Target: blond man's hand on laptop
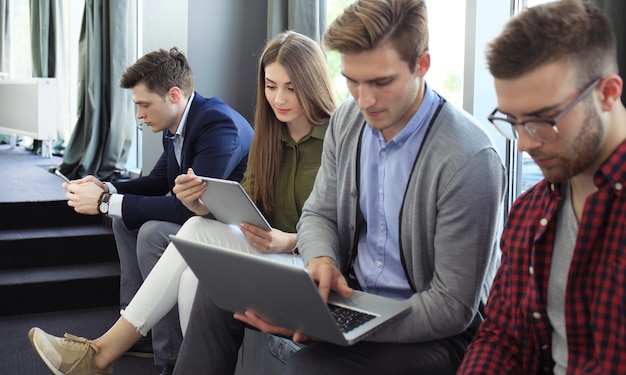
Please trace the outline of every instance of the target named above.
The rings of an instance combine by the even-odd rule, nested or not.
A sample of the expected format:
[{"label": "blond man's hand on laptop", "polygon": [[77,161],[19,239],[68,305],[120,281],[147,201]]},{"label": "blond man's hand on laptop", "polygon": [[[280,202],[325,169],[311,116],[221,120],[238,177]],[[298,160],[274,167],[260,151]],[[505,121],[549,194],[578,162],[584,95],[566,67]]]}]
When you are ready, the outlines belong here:
[{"label": "blond man's hand on laptop", "polygon": [[179,175],[175,180],[175,185],[172,191],[181,202],[191,211],[198,215],[207,215],[209,212],[208,208],[203,204],[200,198],[206,189],[206,182],[197,177],[191,168],[188,168],[187,174]]},{"label": "blond man's hand on laptop", "polygon": [[328,301],[328,297],[331,290],[337,292],[346,297],[350,297],[354,294],[354,290],[348,286],[346,279],[337,267],[333,259],[328,257],[319,257],[310,260],[307,265],[307,269],[309,274],[318,285],[318,289],[324,301]]},{"label": "blond man's hand on laptop", "polygon": [[[349,297],[354,294],[354,290],[348,286],[348,283],[337,267],[334,261],[328,257],[319,257],[311,260],[307,265],[307,269],[309,274],[318,285],[318,289],[324,301],[327,301],[331,290],[338,292],[344,296]],[[265,333],[269,333],[288,337],[292,337],[292,341],[297,342],[303,342],[313,339],[302,333],[271,324],[263,320],[252,311],[248,310],[243,314],[235,313],[233,317]]]}]

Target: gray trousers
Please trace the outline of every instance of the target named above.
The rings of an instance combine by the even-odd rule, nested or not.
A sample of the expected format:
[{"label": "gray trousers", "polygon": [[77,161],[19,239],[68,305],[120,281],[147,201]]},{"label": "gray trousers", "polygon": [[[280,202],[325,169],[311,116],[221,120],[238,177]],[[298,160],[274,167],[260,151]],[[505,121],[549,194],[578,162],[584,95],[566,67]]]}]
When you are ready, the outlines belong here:
[{"label": "gray trousers", "polygon": [[[115,217],[112,224],[119,257],[121,270],[120,283],[120,309],[125,309],[166,248],[170,241],[168,235],[177,233],[181,225],[169,222],[159,221],[149,221],[145,223],[137,230],[128,230],[121,219]],[[153,327],[152,334],[154,361],[156,365],[161,366],[175,362],[182,340],[182,335],[178,315],[178,310],[175,306],[162,320]]]},{"label": "gray trousers", "polygon": [[[463,333],[454,337],[422,343],[404,344],[361,342],[349,347],[343,347],[331,344],[318,342],[308,345],[290,356],[281,374],[298,375],[346,374],[391,374],[454,375],[461,361],[466,348],[471,340],[471,335]],[[190,320],[174,371],[174,375],[233,375],[237,364],[238,352],[243,341],[246,325],[233,318],[233,314],[219,308],[208,298],[205,287],[199,283],[191,314]]]}]

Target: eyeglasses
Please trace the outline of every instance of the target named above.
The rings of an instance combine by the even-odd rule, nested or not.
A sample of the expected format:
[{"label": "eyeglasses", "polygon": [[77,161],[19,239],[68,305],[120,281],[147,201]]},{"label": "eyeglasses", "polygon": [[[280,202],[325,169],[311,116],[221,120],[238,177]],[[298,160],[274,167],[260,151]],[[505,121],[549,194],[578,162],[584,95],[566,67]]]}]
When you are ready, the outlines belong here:
[{"label": "eyeglasses", "polygon": [[513,140],[517,140],[519,136],[518,126],[523,126],[526,133],[537,140],[546,143],[554,142],[558,138],[559,132],[556,124],[561,119],[582,100],[592,92],[595,87],[603,77],[597,77],[580,93],[581,94],[559,113],[550,119],[536,118],[532,118],[522,121],[517,121],[514,117],[507,114],[501,113],[497,116],[498,107],[488,116],[488,120],[494,125],[499,132],[507,138]]}]

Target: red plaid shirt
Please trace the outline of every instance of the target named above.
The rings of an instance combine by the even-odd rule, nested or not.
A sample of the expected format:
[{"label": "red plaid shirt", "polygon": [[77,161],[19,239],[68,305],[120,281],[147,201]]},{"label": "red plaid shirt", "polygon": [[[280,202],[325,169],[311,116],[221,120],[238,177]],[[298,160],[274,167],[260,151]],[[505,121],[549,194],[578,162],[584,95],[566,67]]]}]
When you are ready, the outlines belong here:
[{"label": "red plaid shirt", "polygon": [[[547,314],[547,292],[556,226],[556,215],[559,203],[564,198],[557,185],[549,184],[544,180],[517,199],[510,213],[501,239],[502,261],[487,304],[486,317],[468,351],[458,374],[518,374],[522,375],[552,373],[554,364],[551,354],[551,338],[552,330]],[[580,221],[578,235],[569,273],[565,299],[565,316],[568,350],[568,374],[626,374],[626,193],[626,141],[619,146],[594,175],[594,182],[599,190],[587,198]]]}]

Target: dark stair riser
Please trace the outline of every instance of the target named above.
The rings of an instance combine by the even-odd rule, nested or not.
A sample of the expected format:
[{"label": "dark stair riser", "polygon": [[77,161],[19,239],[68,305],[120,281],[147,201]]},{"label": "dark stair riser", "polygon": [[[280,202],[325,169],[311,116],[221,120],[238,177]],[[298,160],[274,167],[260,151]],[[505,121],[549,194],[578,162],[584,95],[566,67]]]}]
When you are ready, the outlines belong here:
[{"label": "dark stair riser", "polygon": [[119,263],[110,219],[102,216],[91,216],[76,214],[65,200],[59,201],[0,203],[0,300],[4,301],[0,306],[0,316],[12,315],[119,305]]},{"label": "dark stair riser", "polygon": [[22,239],[0,240],[0,270],[67,265],[85,264],[103,262],[118,261],[115,242],[112,234],[100,234],[98,235],[91,235],[67,237],[51,237]]},{"label": "dark stair riser", "polygon": [[91,279],[79,279],[50,282],[42,282],[14,285],[0,285],[0,295],[4,301],[0,306],[0,316],[30,313],[37,313],[54,311],[119,305],[119,276],[112,276],[108,275]]}]

